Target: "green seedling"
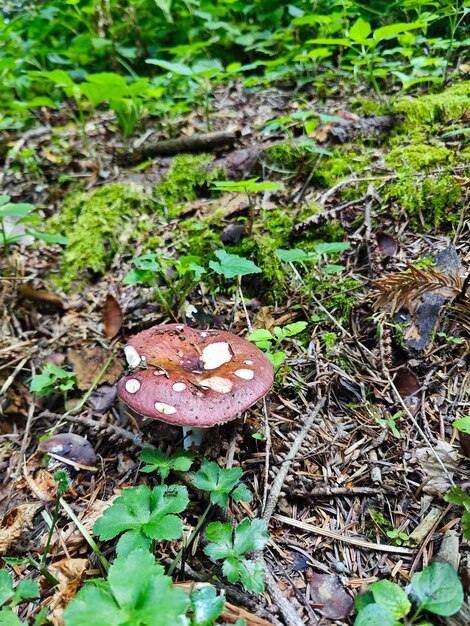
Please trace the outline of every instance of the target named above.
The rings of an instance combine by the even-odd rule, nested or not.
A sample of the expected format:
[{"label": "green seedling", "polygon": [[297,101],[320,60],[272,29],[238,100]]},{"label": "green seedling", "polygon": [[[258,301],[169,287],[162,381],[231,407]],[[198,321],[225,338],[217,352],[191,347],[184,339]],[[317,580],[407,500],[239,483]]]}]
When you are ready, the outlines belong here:
[{"label": "green seedling", "polygon": [[[123,279],[123,284],[142,284],[152,288],[163,308],[169,314],[174,317],[174,309],[178,310],[190,292],[200,282],[202,275],[207,271],[202,267],[200,257],[193,255],[181,256],[177,260],[165,257],[157,253],[148,253],[136,258],[132,262],[137,268],[129,272]],[[176,280],[168,276],[170,271],[176,272],[177,276]]]},{"label": "green seedling", "polygon": [[455,337],[451,335],[448,335],[444,332],[437,332],[436,335],[441,338],[445,339],[445,340],[448,344],[461,345],[465,343],[465,340],[461,338]]},{"label": "green seedling", "polygon": [[[450,492],[445,495],[443,499],[449,503],[462,507],[463,511],[461,521],[464,539],[470,540],[470,494],[459,487],[453,487]],[[457,420],[457,422],[466,420],[465,428],[470,432],[470,417]],[[467,432],[467,430],[463,430],[462,432]],[[454,421],[454,426],[457,424]]]},{"label": "green seedling", "polygon": [[248,591],[260,593],[264,592],[264,581],[265,569],[261,560],[246,559],[246,552],[263,550],[269,540],[266,524],[263,520],[257,519],[252,521],[245,519],[234,529],[229,523],[214,522],[208,525],[206,536],[210,543],[204,549],[205,554],[215,561],[223,559],[222,572],[231,583],[241,582]]},{"label": "green seedling", "polygon": [[[13,243],[20,241],[25,233],[17,234],[8,231],[7,220],[4,218],[11,218],[14,224],[30,224],[35,222],[31,214],[36,210],[33,205],[25,203],[11,203],[9,195],[0,195],[0,229],[2,240],[4,256],[7,260],[9,256],[8,246]],[[34,235],[34,233],[30,232],[26,234]]]},{"label": "green seedling", "polygon": [[451,616],[460,609],[464,598],[462,585],[454,569],[450,565],[441,563],[433,563],[422,571],[414,574],[411,579],[411,592],[410,596],[395,583],[385,580],[379,581],[369,585],[369,591],[357,597],[355,603],[358,613],[353,626],[371,626],[377,624],[384,626],[396,626],[413,624],[417,626],[430,626],[429,621],[418,621],[424,611],[442,616]]},{"label": "green seedling", "polygon": [[[18,583],[14,590],[12,577],[4,568],[0,572],[0,607],[0,624],[7,626],[20,626],[24,625],[13,611],[15,607],[24,602],[39,597],[40,593],[38,584],[34,581],[30,579],[25,579]],[[44,613],[41,613],[34,622],[35,626],[43,623]]]},{"label": "green seedling", "polygon": [[109,540],[121,534],[116,548],[118,555],[125,556],[139,548],[149,549],[153,541],[172,540],[181,538],[183,530],[183,524],[181,519],[177,514],[185,510],[189,501],[188,493],[186,487],[177,485],[169,487],[162,485],[156,487],[152,490],[144,485],[137,487],[125,488],[110,508],[106,509],[102,517],[97,520],[93,530],[102,540]]},{"label": "green seedling", "polygon": [[385,418],[378,418],[377,423],[389,429],[395,438],[400,439],[400,433],[397,426],[397,422],[407,413],[403,410],[395,413],[389,417]]},{"label": "green seedling", "polygon": [[225,250],[221,249],[214,252],[219,261],[210,261],[209,266],[213,271],[227,279],[237,277],[238,281],[243,276],[255,273],[261,273],[262,270],[252,261],[238,255],[227,253]]},{"label": "green seedling", "polygon": [[285,339],[293,337],[304,331],[309,324],[306,322],[302,321],[289,324],[283,327],[275,326],[272,333],[266,329],[259,329],[254,331],[246,338],[253,343],[259,348],[266,351],[266,355],[273,365],[276,372],[286,360],[286,355],[284,351],[278,349],[280,345]]},{"label": "green seedling", "polygon": [[396,528],[395,528],[391,530],[387,530],[386,533],[389,538],[393,540],[394,544],[399,546],[403,544],[403,542],[409,541],[410,537],[407,533],[403,532]]},{"label": "green seedling", "polygon": [[161,478],[163,484],[171,471],[175,471],[188,472],[196,456],[194,452],[183,450],[177,450],[168,458],[160,449],[145,448],[141,451],[140,460],[146,464],[141,468],[140,472],[147,473],[156,472],[160,474]]},{"label": "green seedling", "polygon": [[258,178],[254,178],[242,181],[215,181],[212,186],[211,189],[221,192],[228,192],[245,193],[247,196],[249,209],[248,234],[251,236],[255,219],[256,201],[254,195],[268,190],[273,191],[281,189],[283,186],[278,183],[267,181],[258,182]]},{"label": "green seedling", "polygon": [[30,386],[30,391],[35,393],[40,397],[46,397],[54,393],[62,393],[67,394],[68,391],[74,388],[76,381],[74,374],[48,361],[45,364],[42,373],[34,376],[31,381]]}]

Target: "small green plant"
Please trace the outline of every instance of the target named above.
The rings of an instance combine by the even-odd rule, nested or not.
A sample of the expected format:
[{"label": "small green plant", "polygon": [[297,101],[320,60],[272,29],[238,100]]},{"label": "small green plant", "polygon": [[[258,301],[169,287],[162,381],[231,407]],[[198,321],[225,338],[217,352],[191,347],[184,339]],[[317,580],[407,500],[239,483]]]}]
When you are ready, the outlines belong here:
[{"label": "small green plant", "polygon": [[394,544],[399,546],[403,544],[403,542],[409,541],[410,537],[407,533],[403,532],[396,528],[391,529],[393,530],[387,530],[386,533],[389,538],[393,540]]},{"label": "small green plant", "polygon": [[[136,258],[132,262],[138,269],[131,270],[123,279],[123,284],[143,284],[152,288],[163,308],[170,315],[174,316],[174,309],[178,310],[190,292],[201,279],[206,270],[202,267],[200,257],[193,255],[182,256],[175,260],[156,253],[148,253]],[[170,278],[169,271],[175,271],[177,278]]]},{"label": "small green plant", "polygon": [[8,232],[8,227],[5,218],[12,218],[14,224],[20,224],[31,223],[33,220],[31,214],[35,209],[33,205],[25,203],[21,204],[15,203],[10,203],[10,196],[6,195],[0,195],[0,229],[2,240],[4,256],[7,260],[9,256],[8,246],[22,239],[23,233],[19,234],[12,232]]},{"label": "small green plant", "polygon": [[218,274],[224,276],[227,280],[235,277],[239,280],[243,276],[255,273],[259,273],[262,271],[254,262],[250,260],[235,254],[231,254],[222,249],[213,252],[219,261],[209,261],[209,267]]},{"label": "small green plant", "polygon": [[250,502],[253,497],[247,486],[240,482],[242,471],[241,467],[229,468],[220,468],[217,463],[211,462],[204,460],[198,472],[189,474],[193,480],[193,485],[197,488],[210,493],[210,503],[222,507],[227,507],[229,496],[237,502],[241,501]]},{"label": "small green plant", "polygon": [[463,602],[464,597],[462,585],[453,567],[447,564],[439,563],[433,563],[422,571],[414,574],[411,579],[411,592],[410,596],[395,583],[385,580],[379,581],[369,585],[369,591],[357,597],[355,603],[358,613],[353,626],[370,626],[378,624],[382,626],[395,626],[415,624],[417,626],[430,626],[428,621],[418,621],[424,611],[443,616],[451,616],[459,610]]},{"label": "small green plant", "polygon": [[[459,506],[463,508],[463,512],[461,520],[464,538],[468,540],[470,539],[470,494],[459,487],[453,487],[450,492],[445,495],[444,498],[449,503]],[[457,421],[467,420],[468,430],[470,430],[470,417]],[[457,422],[454,422],[454,427]],[[465,429],[463,432],[467,432]]]},{"label": "small green plant", "polygon": [[210,543],[204,549],[205,554],[215,561],[223,560],[222,571],[231,584],[240,581],[248,591],[260,593],[264,592],[264,579],[265,569],[261,560],[252,560],[244,558],[247,552],[263,550],[269,539],[265,522],[259,519],[251,520],[245,519],[235,529],[228,523],[214,522],[208,525],[206,536]]},{"label": "small green plant", "polygon": [[152,541],[171,540],[178,539],[182,536],[183,526],[181,518],[176,514],[182,512],[187,507],[189,499],[186,487],[177,485],[169,487],[163,485],[155,487],[152,490],[144,485],[124,489],[121,494],[96,522],[93,531],[103,540],[109,540],[121,535],[116,547],[117,554],[121,556],[127,555],[137,548],[149,549]]},{"label": "small green plant", "polygon": [[240,181],[215,181],[211,189],[219,191],[243,193],[247,194],[249,209],[248,234],[251,235],[252,233],[255,217],[256,201],[254,197],[254,194],[270,190],[274,191],[280,189],[282,186],[278,183],[268,181],[258,182],[258,178],[251,179]]},{"label": "small green plant", "polygon": [[401,410],[388,417],[384,418],[377,418],[377,423],[389,429],[395,438],[400,439],[400,433],[396,423],[407,413],[403,410]]},{"label": "small green plant", "polygon": [[190,469],[196,455],[193,452],[184,450],[177,450],[169,457],[164,454],[160,449],[145,448],[141,451],[140,460],[146,464],[141,468],[140,472],[147,473],[156,472],[160,474],[161,478],[163,484],[171,471],[177,471],[186,472]]},{"label": "small green plant", "polygon": [[444,332],[437,332],[436,335],[441,338],[445,339],[445,340],[448,344],[461,345],[465,343],[465,340],[461,338],[455,337],[451,335],[448,335]]},{"label": "small green plant", "polygon": [[276,372],[284,362],[286,358],[285,352],[279,349],[280,345],[285,339],[293,337],[304,331],[309,323],[302,321],[289,324],[283,327],[274,327],[272,332],[266,329],[258,329],[254,331],[247,337],[248,341],[254,342],[257,347],[266,351],[266,355],[272,363]]},{"label": "small green plant", "polygon": [[[40,594],[38,584],[34,581],[30,579],[25,579],[18,583],[14,590],[12,577],[4,568],[0,572],[0,606],[2,607],[0,611],[0,624],[7,626],[22,626],[22,623],[13,610],[16,606],[27,600],[38,598]],[[42,623],[44,615],[41,612],[41,616],[34,621],[35,626]]]},{"label": "small green plant", "polygon": [[67,394],[68,391],[74,388],[76,382],[74,374],[58,366],[51,362],[47,361],[44,366],[42,373],[34,376],[31,381],[30,386],[30,391],[34,392],[40,397],[46,397],[54,393],[62,393]]},{"label": "small green plant", "polygon": [[47,539],[41,561],[41,570],[44,571],[45,565],[49,551],[52,538],[58,522],[61,498],[71,487],[71,481],[68,472],[64,470],[56,471],[53,477],[57,487],[55,499],[55,505]]}]

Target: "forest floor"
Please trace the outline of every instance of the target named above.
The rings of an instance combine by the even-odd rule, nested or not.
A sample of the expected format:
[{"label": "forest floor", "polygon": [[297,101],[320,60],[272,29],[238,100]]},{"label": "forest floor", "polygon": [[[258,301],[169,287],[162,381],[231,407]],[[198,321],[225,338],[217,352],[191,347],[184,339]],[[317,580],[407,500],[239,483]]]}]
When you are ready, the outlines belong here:
[{"label": "forest floor", "polygon": [[[470,82],[458,79],[441,94],[380,100],[366,93],[322,100],[311,94],[278,89],[250,91],[235,83],[215,90],[207,119],[199,109],[164,132],[153,130],[151,118],[137,141],[123,144],[112,115],[96,113],[81,130],[65,113],[42,114],[39,129],[8,138],[13,155],[3,164],[2,187],[13,203],[33,203],[41,218],[35,229],[68,239],[61,244],[31,241],[20,223],[7,223],[22,236],[2,260],[0,366],[1,421],[0,554],[9,557],[16,579],[41,576],[29,559],[42,560],[56,497],[55,462],[66,463],[73,483],[64,498],[88,532],[109,504],[125,487],[157,483],[141,470],[141,448],[155,447],[169,455],[182,446],[180,430],[153,424],[141,432],[116,399],[116,384],[127,368],[122,346],[140,331],[154,325],[178,322],[202,329],[220,328],[245,337],[255,330],[287,329],[281,341],[264,347],[279,359],[273,391],[238,419],[207,438],[197,452],[224,467],[242,467],[244,482],[255,494],[251,503],[231,503],[229,512],[233,520],[261,517],[268,523],[269,541],[264,557],[269,576],[265,593],[254,595],[224,580],[196,541],[186,558],[181,580],[217,580],[236,614],[246,617],[249,625],[276,624],[348,625],[354,622],[353,598],[370,583],[385,578],[403,585],[436,558],[459,567],[466,592],[470,584],[470,547],[462,532],[462,508],[443,499],[453,487],[465,487],[470,479],[470,441],[452,423],[469,415],[470,248],[468,144],[469,102]],[[102,574],[99,560],[63,507],[48,550],[51,571],[64,583],[54,589],[43,582],[40,602],[24,604],[19,618],[29,623],[39,607],[49,607],[51,623],[62,624],[62,611],[83,579]],[[236,280],[210,272],[206,263],[221,248],[254,262],[261,271]],[[85,459],[69,438],[45,464],[42,437],[73,432],[89,441]],[[32,393],[30,381],[48,369],[47,362],[66,370],[70,378],[50,377],[45,393]],[[195,490],[193,502],[184,515],[185,536],[195,527],[206,504]],[[254,179],[279,183],[245,193],[243,187],[224,190],[220,182]],[[155,546],[160,562],[171,563],[182,542],[165,541]],[[207,272],[192,282],[177,261],[187,255]],[[464,606],[460,617],[440,618],[446,624],[469,624],[469,608]],[[143,254],[153,254],[157,269],[131,262]],[[173,475],[174,483],[192,484],[183,471]],[[186,140],[185,146],[161,144],[169,138]],[[114,554],[113,542],[101,546],[108,558]],[[148,274],[123,280],[135,268]],[[189,141],[197,144],[192,155],[185,153]]]}]

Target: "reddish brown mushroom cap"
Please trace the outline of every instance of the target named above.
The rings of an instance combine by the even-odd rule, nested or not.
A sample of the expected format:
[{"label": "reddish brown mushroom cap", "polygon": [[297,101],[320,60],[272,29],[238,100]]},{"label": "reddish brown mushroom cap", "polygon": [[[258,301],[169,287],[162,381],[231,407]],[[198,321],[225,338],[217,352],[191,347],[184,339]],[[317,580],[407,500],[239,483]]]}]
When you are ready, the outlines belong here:
[{"label": "reddish brown mushroom cap", "polygon": [[272,365],[263,352],[249,342],[231,333],[218,330],[199,330],[178,324],[168,324],[154,327],[139,333],[125,347],[126,356],[133,373],[122,378],[118,385],[118,397],[134,411],[144,416],[157,419],[171,424],[192,427],[210,427],[234,419],[267,393],[273,384],[274,375]]}]

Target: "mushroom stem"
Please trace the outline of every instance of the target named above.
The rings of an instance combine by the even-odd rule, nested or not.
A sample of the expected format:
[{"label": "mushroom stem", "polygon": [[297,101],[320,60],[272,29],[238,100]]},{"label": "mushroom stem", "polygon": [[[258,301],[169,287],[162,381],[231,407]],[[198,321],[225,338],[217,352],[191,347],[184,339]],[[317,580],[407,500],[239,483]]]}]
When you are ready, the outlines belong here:
[{"label": "mushroom stem", "polygon": [[200,446],[204,439],[205,439],[207,428],[204,428],[192,426],[182,426],[184,440],[183,441],[183,448],[188,451],[194,443],[195,446]]}]

